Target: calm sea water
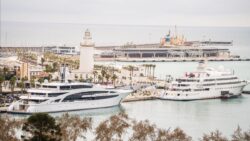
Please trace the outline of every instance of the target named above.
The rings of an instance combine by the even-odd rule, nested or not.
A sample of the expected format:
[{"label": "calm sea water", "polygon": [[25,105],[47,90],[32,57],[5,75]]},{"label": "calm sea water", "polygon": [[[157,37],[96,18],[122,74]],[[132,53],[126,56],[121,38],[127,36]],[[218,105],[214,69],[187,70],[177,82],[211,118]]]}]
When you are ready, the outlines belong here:
[{"label": "calm sea water", "polygon": [[[214,100],[207,100],[183,102],[167,101],[158,100],[124,103],[119,107],[85,111],[71,112],[71,114],[77,114],[83,117],[88,116],[93,117],[95,124],[121,111],[125,111],[130,117],[139,120],[143,120],[147,119],[151,122],[162,128],[171,128],[180,127],[196,139],[204,133],[217,129],[221,130],[225,135],[230,136],[238,125],[245,129],[250,129],[250,95],[244,95],[239,98],[234,99],[222,100],[218,99]],[[82,38],[85,29],[89,28],[93,35],[93,39],[96,43],[96,45],[121,44],[132,41],[135,43],[155,43],[159,42],[161,36],[165,35],[169,29],[174,29],[173,27],[165,26],[128,26],[106,25],[92,25],[70,24],[27,23],[21,23],[3,22],[1,33],[2,45],[57,45],[62,44],[78,46]],[[250,27],[179,27],[177,32],[186,36],[188,40],[203,40],[208,39],[229,41],[233,40],[235,46],[229,47],[233,54],[250,58]],[[197,67],[197,63],[191,62],[185,62],[179,63],[174,62],[156,63],[156,76],[163,79],[167,73],[176,77],[182,75],[187,71],[192,71]],[[209,66],[217,67],[222,65],[226,68],[234,70],[240,78],[250,80],[250,62],[210,62]],[[117,65],[132,64],[143,64],[141,63],[117,63]],[[244,89],[250,90],[249,86]],[[60,117],[60,113],[55,115]],[[96,61],[96,64],[101,63]]]},{"label": "calm sea water", "polygon": [[[36,23],[14,22],[1,22],[1,45],[20,46],[26,46],[57,45],[61,45],[65,44],[67,45],[78,46],[82,39],[85,30],[89,28],[92,34],[94,42],[98,45],[121,45],[127,42],[142,43],[159,43],[161,37],[167,34],[170,28],[171,32],[172,33],[176,32],[174,26],[137,26],[115,25],[94,25],[74,24],[52,23]],[[240,54],[244,57],[247,57],[250,52],[249,48],[250,42],[249,38],[250,36],[250,27],[183,27],[177,25],[177,35],[183,35],[189,40],[216,40],[233,41],[234,45],[231,49],[234,54]]]}]

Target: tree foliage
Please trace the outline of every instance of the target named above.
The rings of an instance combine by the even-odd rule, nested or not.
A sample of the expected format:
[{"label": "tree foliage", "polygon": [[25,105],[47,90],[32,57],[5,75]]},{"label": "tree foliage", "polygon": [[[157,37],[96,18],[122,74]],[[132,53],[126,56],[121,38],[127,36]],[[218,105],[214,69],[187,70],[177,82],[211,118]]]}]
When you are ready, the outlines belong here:
[{"label": "tree foliage", "polygon": [[5,79],[6,78],[2,75],[0,75],[0,93],[2,93],[2,84],[4,83]]},{"label": "tree foliage", "polygon": [[14,92],[14,90],[16,82],[16,77],[14,75],[10,80],[11,93],[12,92]]},{"label": "tree foliage", "polygon": [[250,130],[249,130],[245,132],[243,132],[241,128],[238,126],[239,127],[235,130],[233,135],[232,136],[232,141],[250,141]]},{"label": "tree foliage", "polygon": [[229,140],[225,137],[221,135],[223,134],[218,130],[214,131],[209,133],[211,134],[204,134],[202,139],[200,140],[203,141],[227,141]]},{"label": "tree foliage", "polygon": [[95,130],[95,134],[96,134],[95,140],[100,141],[108,141],[115,140],[119,141],[122,140],[122,136],[126,131],[126,130],[130,125],[129,123],[127,114],[121,113],[120,114],[112,116],[107,120],[104,121],[99,124]]},{"label": "tree foliage", "polygon": [[58,117],[58,121],[61,131],[62,137],[62,141],[67,141],[72,140],[70,141],[75,141],[80,137],[84,139],[86,138],[83,134],[87,132],[88,130],[92,129],[92,118],[87,118],[81,119],[79,116],[75,115],[70,116],[67,112],[66,114],[63,114],[59,119]]},{"label": "tree foliage", "polygon": [[133,128],[133,134],[131,138],[130,137],[130,141],[141,141],[154,140],[156,136],[155,132],[156,128],[156,125],[152,124],[150,124],[148,120],[144,120],[146,121],[142,121],[138,122],[134,121],[134,124],[132,128]]},{"label": "tree foliage", "polygon": [[156,141],[190,141],[193,139],[187,135],[186,134],[184,131],[179,128],[176,128],[172,131],[171,132],[169,128],[168,130],[162,129],[158,129],[157,134],[157,136]]},{"label": "tree foliage", "polygon": [[[98,124],[94,131],[92,128],[92,118],[82,118],[77,115],[64,114],[60,117],[54,118],[49,115],[45,113],[37,113],[32,115],[27,119],[23,120],[17,119],[19,120],[12,119],[7,116],[0,115],[0,141],[18,141],[17,134],[20,130],[22,128],[24,135],[22,140],[29,141],[73,141],[86,139],[87,140],[91,139],[86,138],[86,134],[89,130],[92,134],[93,132],[96,141],[120,141],[124,140],[137,141],[190,141],[193,139],[185,133],[182,129],[176,128],[173,130],[168,129],[168,130],[157,128],[155,124],[150,123],[148,120],[142,121],[137,121],[130,118],[125,113],[121,113],[112,116],[108,119]],[[217,130],[209,133],[210,134],[204,134],[200,141],[250,141],[250,130],[246,131],[242,131],[242,130],[239,126],[234,132],[230,140],[224,137],[221,132]]]},{"label": "tree foliage", "polygon": [[25,136],[25,140],[30,141],[60,141],[61,139],[61,134],[59,125],[57,124],[56,123],[55,119],[46,113],[37,113],[32,115],[31,115],[24,124],[22,130],[27,133],[27,136]]},{"label": "tree foliage", "polygon": [[22,124],[22,121],[18,120],[20,121],[14,120],[16,119],[11,119],[11,118],[5,115],[0,115],[0,141],[18,141],[18,138],[16,136],[16,130],[20,129]]}]

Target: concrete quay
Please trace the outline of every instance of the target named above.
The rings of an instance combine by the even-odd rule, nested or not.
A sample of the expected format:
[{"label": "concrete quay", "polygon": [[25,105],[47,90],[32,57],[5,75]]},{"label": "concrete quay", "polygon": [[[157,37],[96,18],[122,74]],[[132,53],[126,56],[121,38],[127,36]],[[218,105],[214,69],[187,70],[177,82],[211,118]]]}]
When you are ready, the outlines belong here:
[{"label": "concrete quay", "polygon": [[121,102],[129,102],[142,101],[149,100],[153,100],[158,99],[154,96],[141,96],[137,97],[130,97],[126,98]]},{"label": "concrete quay", "polygon": [[95,57],[95,61],[102,62],[109,61],[126,62],[198,62],[202,60],[212,61],[216,62],[229,61],[250,61],[250,58],[182,58],[178,57],[172,58],[141,58],[105,58]]},{"label": "concrete quay", "polygon": [[[237,58],[173,58],[169,59],[168,57],[168,59],[162,58],[135,58],[137,59],[133,58],[122,58],[120,59],[115,59],[115,61],[120,62],[198,62],[206,59],[208,61],[213,61],[217,62],[226,61],[250,61],[250,58],[243,58],[245,59]],[[100,61],[99,59],[98,61]]]}]

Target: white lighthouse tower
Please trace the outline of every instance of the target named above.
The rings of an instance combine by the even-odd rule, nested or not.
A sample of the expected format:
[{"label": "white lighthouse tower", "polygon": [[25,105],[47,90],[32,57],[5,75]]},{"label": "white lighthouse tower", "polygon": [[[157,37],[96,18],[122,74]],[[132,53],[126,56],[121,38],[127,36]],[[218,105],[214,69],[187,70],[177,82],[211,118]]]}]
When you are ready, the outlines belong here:
[{"label": "white lighthouse tower", "polygon": [[92,43],[92,38],[89,30],[87,29],[85,32],[85,37],[84,35],[83,40],[80,44],[80,64],[79,69],[80,69],[79,71],[83,73],[91,73],[93,71],[94,65],[94,47],[95,45],[93,41]]}]

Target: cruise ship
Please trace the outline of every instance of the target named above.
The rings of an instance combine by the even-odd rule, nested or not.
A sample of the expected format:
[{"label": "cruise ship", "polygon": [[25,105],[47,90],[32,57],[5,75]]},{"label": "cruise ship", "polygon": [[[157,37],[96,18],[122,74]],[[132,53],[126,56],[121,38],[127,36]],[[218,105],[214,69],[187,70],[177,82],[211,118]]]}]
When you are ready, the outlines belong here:
[{"label": "cruise ship", "polygon": [[186,74],[184,76],[174,80],[170,83],[166,90],[161,94],[159,98],[161,99],[170,100],[184,101],[195,100],[208,99],[219,98],[227,98],[240,96],[242,92],[244,87],[246,86],[248,82],[244,80],[240,80],[234,73],[233,71],[227,70],[222,67],[220,67],[217,69],[209,67],[207,67],[205,62],[203,61],[201,62],[200,62],[198,67],[196,71],[188,73],[184,73]]},{"label": "cruise ship", "polygon": [[[90,109],[103,108],[115,106],[119,105],[124,98],[132,92],[132,90],[114,89],[107,89],[95,87],[89,83],[68,83],[66,78],[63,82],[55,82],[42,84],[40,88],[30,89],[27,90],[28,94],[23,94],[25,95],[20,96],[20,100],[14,102],[8,107],[7,112],[12,113],[17,113],[30,114],[40,112],[46,112],[50,113],[55,112],[71,111],[80,110]],[[65,75],[61,75],[64,77],[65,79]]]}]

